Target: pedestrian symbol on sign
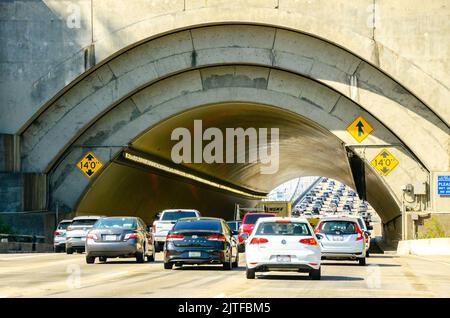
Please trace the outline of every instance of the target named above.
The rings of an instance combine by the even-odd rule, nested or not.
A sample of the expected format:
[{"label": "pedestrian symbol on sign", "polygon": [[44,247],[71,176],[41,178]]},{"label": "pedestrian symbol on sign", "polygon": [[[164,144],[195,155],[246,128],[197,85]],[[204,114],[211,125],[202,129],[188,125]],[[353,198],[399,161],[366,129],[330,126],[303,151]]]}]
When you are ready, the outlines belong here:
[{"label": "pedestrian symbol on sign", "polygon": [[101,162],[98,160],[92,152],[88,152],[77,164],[78,169],[79,169],[89,178],[90,178],[103,166]]}]

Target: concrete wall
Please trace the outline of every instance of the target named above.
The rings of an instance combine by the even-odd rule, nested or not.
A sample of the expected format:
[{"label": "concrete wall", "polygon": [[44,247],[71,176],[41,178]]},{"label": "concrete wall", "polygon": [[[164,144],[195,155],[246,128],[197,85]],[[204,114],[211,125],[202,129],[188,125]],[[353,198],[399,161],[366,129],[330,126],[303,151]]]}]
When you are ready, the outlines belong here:
[{"label": "concrete wall", "polygon": [[102,1],[90,0],[29,0],[25,1],[1,1],[0,38],[4,44],[0,49],[0,70],[2,75],[0,86],[2,101],[0,105],[0,133],[17,133],[42,106],[61,89],[84,71],[90,64],[85,58],[85,52],[94,43],[96,61],[100,61],[129,45],[160,33],[193,25],[231,21],[274,24],[314,34],[345,47],[380,67],[413,91],[448,122],[450,111],[445,103],[448,98],[450,54],[448,37],[450,8],[446,0],[415,2],[412,7],[409,1],[364,0],[356,3],[340,0],[327,1],[285,0],[244,1],[240,0],[189,1],[177,0],[132,0],[124,2],[119,0]]}]

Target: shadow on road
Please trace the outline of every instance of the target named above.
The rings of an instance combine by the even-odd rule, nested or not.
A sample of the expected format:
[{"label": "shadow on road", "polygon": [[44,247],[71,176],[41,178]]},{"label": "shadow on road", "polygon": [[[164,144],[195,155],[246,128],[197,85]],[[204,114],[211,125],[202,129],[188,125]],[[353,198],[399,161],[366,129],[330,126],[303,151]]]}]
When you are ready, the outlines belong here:
[{"label": "shadow on road", "polygon": [[[305,275],[300,274],[298,275],[257,275],[257,279],[274,280],[310,280],[309,276],[307,274]],[[365,279],[363,278],[358,277],[340,276],[334,276],[322,275],[321,280],[322,281],[361,281]]]}]

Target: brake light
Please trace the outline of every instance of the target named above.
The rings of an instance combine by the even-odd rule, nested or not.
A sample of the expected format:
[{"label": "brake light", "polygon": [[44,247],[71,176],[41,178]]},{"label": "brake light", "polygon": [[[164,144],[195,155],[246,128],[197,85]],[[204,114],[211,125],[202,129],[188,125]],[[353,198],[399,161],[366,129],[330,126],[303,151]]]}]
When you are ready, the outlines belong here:
[{"label": "brake light", "polygon": [[124,238],[124,240],[134,239],[138,238],[138,234],[134,232],[130,232],[132,233],[127,233]]},{"label": "brake light", "polygon": [[177,235],[169,234],[171,235],[167,235],[166,240],[169,241],[183,240],[184,238],[185,237],[181,235]]},{"label": "brake light", "polygon": [[94,233],[88,233],[87,238],[87,239],[91,239],[96,240],[98,239],[97,235]]},{"label": "brake light", "polygon": [[262,238],[254,237],[250,242],[250,244],[261,244],[268,243],[268,239],[264,238]]},{"label": "brake light", "polygon": [[224,241],[226,240],[225,236],[221,235],[212,235],[210,236],[209,237],[208,235],[207,240],[220,241]]},{"label": "brake light", "polygon": [[53,231],[53,235],[57,236],[63,234],[61,232],[57,231],[55,231],[54,233]]},{"label": "brake light", "polygon": [[310,245],[314,245],[313,246],[318,244],[316,240],[313,238],[303,238],[305,239],[301,239],[300,238],[299,243]]},{"label": "brake light", "polygon": [[156,224],[153,224],[152,227],[152,233],[156,233]]},{"label": "brake light", "polygon": [[360,229],[358,225],[358,224],[355,223],[356,230],[358,235],[356,239],[356,241],[362,240],[363,238],[363,233]]}]

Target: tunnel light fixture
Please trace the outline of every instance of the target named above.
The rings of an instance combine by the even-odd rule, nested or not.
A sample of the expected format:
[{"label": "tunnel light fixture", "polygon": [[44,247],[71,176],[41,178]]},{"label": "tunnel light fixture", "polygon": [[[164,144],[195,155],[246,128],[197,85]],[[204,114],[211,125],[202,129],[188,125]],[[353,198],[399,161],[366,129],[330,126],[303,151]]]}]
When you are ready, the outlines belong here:
[{"label": "tunnel light fixture", "polygon": [[257,195],[228,186],[196,176],[190,173],[185,172],[159,163],[124,151],[124,158],[134,162],[138,163],[179,176],[199,182],[219,189],[231,192],[256,199],[263,199],[267,197],[262,195]]}]

